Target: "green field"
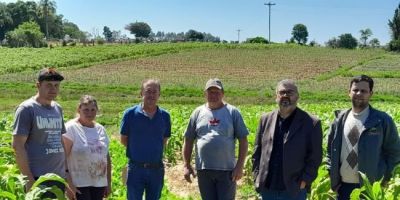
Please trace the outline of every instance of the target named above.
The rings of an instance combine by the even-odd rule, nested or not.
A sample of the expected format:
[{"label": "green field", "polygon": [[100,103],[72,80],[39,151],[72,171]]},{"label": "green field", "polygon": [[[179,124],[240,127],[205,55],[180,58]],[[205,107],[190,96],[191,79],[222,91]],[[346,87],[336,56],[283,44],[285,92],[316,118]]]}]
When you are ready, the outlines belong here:
[{"label": "green field", "polygon": [[[204,102],[202,89],[209,78],[218,77],[224,82],[226,101],[239,107],[250,132],[249,140],[251,153],[257,124],[261,113],[270,111],[275,108],[274,99],[274,91],[277,81],[287,78],[294,79],[298,83],[301,97],[299,106],[320,118],[325,132],[333,118],[333,110],[351,107],[347,94],[349,78],[360,73],[371,75],[376,83],[372,105],[389,113],[400,128],[400,83],[400,55],[386,52],[378,49],[348,50],[280,44],[266,45],[244,45],[187,43],[165,44],[154,44],[126,45],[109,45],[90,47],[77,47],[42,49],[32,49],[26,48],[16,49],[0,48],[0,167],[0,173],[7,171],[8,176],[1,177],[0,188],[6,191],[12,191],[3,185],[11,181],[17,172],[10,147],[12,115],[16,106],[21,102],[35,93],[34,83],[38,69],[44,66],[56,66],[65,76],[58,102],[63,106],[66,119],[74,117],[79,97],[84,94],[91,94],[99,100],[100,114],[97,120],[105,126],[112,139],[111,150],[113,165],[113,193],[111,199],[124,199],[125,189],[121,184],[120,172],[126,161],[123,148],[117,140],[120,120],[123,110],[140,101],[139,92],[141,81],[146,78],[156,78],[161,80],[162,88],[160,104],[171,113],[173,134],[166,151],[165,157],[168,164],[166,184],[163,194],[163,199],[171,199],[198,198],[197,193],[186,189],[193,187],[184,183],[182,171],[176,170],[181,162],[182,135],[191,112],[196,106]],[[250,163],[246,162],[246,175],[241,182],[238,191],[238,199],[256,198],[256,194],[251,186]],[[313,191],[322,194],[328,191],[325,187],[326,171],[322,166]],[[17,188],[16,184],[7,187]]]}]

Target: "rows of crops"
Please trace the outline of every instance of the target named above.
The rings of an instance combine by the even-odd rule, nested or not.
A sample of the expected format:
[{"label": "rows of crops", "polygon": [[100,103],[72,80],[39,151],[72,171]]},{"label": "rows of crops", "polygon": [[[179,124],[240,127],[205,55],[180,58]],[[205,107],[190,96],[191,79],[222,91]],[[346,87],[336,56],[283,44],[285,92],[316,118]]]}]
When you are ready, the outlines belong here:
[{"label": "rows of crops", "polygon": [[44,66],[53,66],[58,68],[75,66],[78,67],[84,67],[109,60],[122,59],[130,59],[142,57],[154,56],[169,53],[174,53],[195,48],[199,48],[203,47],[212,46],[212,44],[192,44],[188,43],[176,44],[171,44],[166,43],[162,44],[153,44],[149,45],[145,44],[127,45],[111,45],[67,47],[45,48],[36,49],[28,48],[0,48],[0,57],[2,61],[0,64],[0,74],[21,72],[23,71],[40,69]]},{"label": "rows of crops", "polygon": [[[16,167],[10,146],[11,138],[11,127],[12,115],[2,115],[0,126],[0,172],[2,175],[0,185],[0,197],[7,197],[10,199],[20,199],[24,196],[22,186],[23,181]],[[182,135],[191,112],[195,106],[193,105],[165,105],[164,107],[171,113],[172,119],[172,134],[165,152],[165,161],[169,167],[181,162]],[[238,199],[246,199],[257,196],[256,192],[249,190],[252,184],[250,175],[251,165],[249,158],[251,154],[258,120],[261,113],[271,111],[276,105],[266,105],[264,106],[238,106],[241,111],[247,126],[250,132],[249,139],[250,144],[248,157],[245,166],[245,177],[239,188]],[[113,178],[112,182],[113,188],[113,192],[110,199],[124,199],[126,194],[126,188],[122,185],[121,178],[121,173],[122,169],[126,164],[126,159],[124,149],[117,140],[118,136],[115,131],[118,124],[106,126],[112,140],[110,147],[113,169]],[[342,109],[348,107],[348,103],[329,103],[325,104],[303,104],[299,106],[317,116],[321,119],[325,134],[328,127],[333,118],[333,111],[337,109]],[[323,164],[320,169],[318,179],[314,184],[312,190],[312,199],[326,199],[329,192],[329,181],[327,178],[327,172]],[[400,104],[395,104],[375,103],[374,106],[380,109],[385,110],[393,117],[397,123],[400,122],[400,114],[396,111],[400,109]],[[163,192],[164,197],[170,199],[179,199],[168,190],[168,178],[167,176],[166,186]],[[182,179],[182,177],[174,177],[174,179]],[[193,195],[196,193],[189,193],[188,196]],[[395,183],[400,185],[400,182]],[[196,196],[191,197],[196,198]]]}]

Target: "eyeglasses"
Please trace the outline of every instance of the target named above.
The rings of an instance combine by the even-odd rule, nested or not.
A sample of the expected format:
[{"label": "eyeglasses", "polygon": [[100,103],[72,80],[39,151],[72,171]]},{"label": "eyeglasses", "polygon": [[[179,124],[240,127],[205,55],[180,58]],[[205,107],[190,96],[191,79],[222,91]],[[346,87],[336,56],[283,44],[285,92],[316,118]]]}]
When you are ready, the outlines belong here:
[{"label": "eyeglasses", "polygon": [[292,90],[280,90],[282,91],[278,91],[278,95],[280,96],[284,96],[284,95],[288,96],[292,96],[296,94],[296,91]]}]

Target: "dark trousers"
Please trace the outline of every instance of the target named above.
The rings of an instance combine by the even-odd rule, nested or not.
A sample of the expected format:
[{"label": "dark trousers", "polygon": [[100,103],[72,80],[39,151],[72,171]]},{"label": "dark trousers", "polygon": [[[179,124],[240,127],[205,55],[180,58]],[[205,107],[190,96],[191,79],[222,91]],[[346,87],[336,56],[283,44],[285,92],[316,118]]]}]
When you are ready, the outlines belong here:
[{"label": "dark trousers", "polygon": [[79,193],[76,193],[77,200],[102,200],[104,195],[105,189],[107,187],[80,187],[76,188],[80,191],[80,195]]},{"label": "dark trousers", "polygon": [[232,180],[232,171],[210,170],[199,170],[197,171],[199,190],[200,190],[201,198],[204,200],[234,200],[236,191],[236,182]]},{"label": "dark trousers", "polygon": [[291,196],[289,192],[285,191],[270,191],[272,190],[263,191],[260,193],[262,197],[262,200],[306,200],[307,196],[307,192],[306,189],[301,189],[298,194],[297,196]]},{"label": "dark trousers", "polygon": [[341,185],[338,190],[337,195],[337,200],[349,200],[350,198],[350,196],[353,190],[357,188],[360,188],[360,184],[356,183],[358,184],[348,183],[343,183],[342,181]]}]

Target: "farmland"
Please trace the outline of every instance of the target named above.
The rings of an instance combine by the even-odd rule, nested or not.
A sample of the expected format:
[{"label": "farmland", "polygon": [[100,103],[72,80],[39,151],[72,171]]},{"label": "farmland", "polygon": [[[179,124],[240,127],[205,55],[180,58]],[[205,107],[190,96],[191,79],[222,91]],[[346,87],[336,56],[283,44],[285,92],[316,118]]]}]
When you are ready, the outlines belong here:
[{"label": "farmland", "polygon": [[[159,78],[162,84],[160,104],[171,113],[173,134],[166,149],[165,159],[171,170],[181,162],[182,135],[191,112],[196,106],[204,102],[202,95],[202,89],[206,80],[212,77],[219,77],[224,82],[226,101],[235,105],[240,109],[250,133],[249,139],[251,152],[258,120],[261,113],[270,111],[275,108],[274,101],[274,89],[277,81],[286,78],[295,79],[299,86],[301,96],[300,107],[321,118],[325,134],[333,116],[333,110],[351,107],[347,95],[349,77],[362,73],[375,77],[376,85],[372,103],[374,107],[387,111],[395,120],[399,129],[400,125],[400,83],[400,55],[389,53],[379,49],[347,50],[277,44],[271,45],[242,45],[186,43],[177,44],[110,45],[90,47],[76,47],[45,49],[16,49],[0,48],[0,159],[0,165],[8,166],[11,174],[17,174],[10,147],[12,113],[18,104],[35,93],[33,85],[38,69],[45,65],[57,67],[65,76],[58,102],[62,105],[67,119],[74,118],[76,105],[80,96],[84,94],[90,94],[98,98],[100,111],[97,121],[105,125],[112,140],[110,149],[113,163],[113,193],[110,199],[123,199],[125,188],[121,186],[120,172],[126,163],[124,151],[118,140],[118,128],[123,110],[140,101],[139,95],[140,83],[144,78]],[[185,197],[177,196],[179,190],[190,186],[183,183],[181,171],[169,171],[167,176],[163,199],[180,199]],[[238,199],[255,198],[256,195],[251,186],[249,173],[250,167],[249,159],[246,163],[246,175],[241,182],[238,191]],[[326,180],[326,170],[321,167],[319,180]],[[196,192],[188,191],[184,195],[197,198]],[[6,181],[5,176],[0,183],[1,188]],[[320,189],[320,194],[328,191]],[[2,175],[5,168],[0,168]],[[174,179],[167,178],[174,175]]]}]

